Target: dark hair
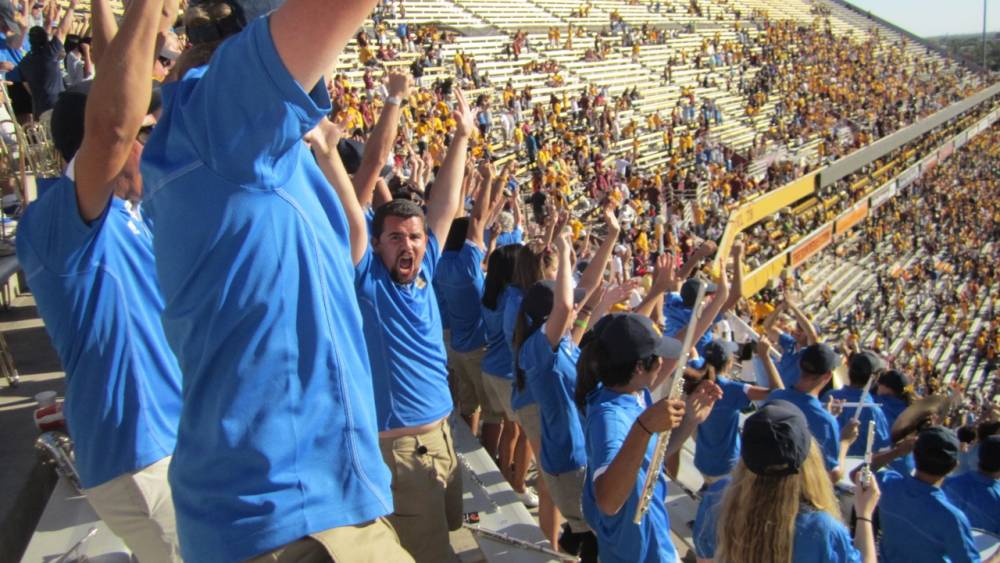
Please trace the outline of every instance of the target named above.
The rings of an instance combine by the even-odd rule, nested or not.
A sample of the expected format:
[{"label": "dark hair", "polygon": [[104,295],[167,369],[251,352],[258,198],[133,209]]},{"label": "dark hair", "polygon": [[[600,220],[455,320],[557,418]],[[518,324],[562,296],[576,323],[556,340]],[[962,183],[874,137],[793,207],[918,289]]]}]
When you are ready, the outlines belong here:
[{"label": "dark hair", "polygon": [[532,323],[525,310],[524,302],[523,300],[517,314],[512,342],[512,348],[514,364],[515,381],[515,385],[518,390],[523,390],[525,386],[525,376],[524,371],[519,362],[520,350],[525,341],[538,330],[548,317],[547,313],[544,319],[539,319]]},{"label": "dark hair", "polygon": [[84,93],[72,91],[67,91],[60,94],[52,111],[51,118],[51,135],[54,146],[66,162],[70,161],[75,155],[81,146],[84,134],[86,105],[88,96]]},{"label": "dark hair", "polygon": [[461,250],[467,238],[468,230],[470,219],[467,217],[460,217],[453,220],[444,245],[444,251],[457,251]]},{"label": "dark hair", "polygon": [[528,245],[521,245],[519,249],[515,260],[512,284],[525,291],[543,278],[544,267],[555,265],[557,256],[553,252],[543,249],[537,253]]},{"label": "dark hair", "polygon": [[977,433],[977,439],[981,442],[990,436],[1000,434],[1000,421],[987,421],[979,424],[976,431]]},{"label": "dark hair", "polygon": [[580,412],[585,413],[586,409],[587,397],[600,383],[607,387],[617,387],[630,384],[637,365],[646,370],[652,369],[657,357],[652,355],[629,364],[612,364],[608,362],[609,353],[601,342],[599,338],[592,338],[581,350],[577,363],[577,379],[574,399]]},{"label": "dark hair", "polygon": [[957,436],[960,442],[965,443],[969,443],[973,442],[976,438],[977,433],[975,428],[969,425],[965,425],[957,429]]},{"label": "dark hair", "polygon": [[28,38],[30,47],[30,51],[37,51],[47,46],[50,40],[48,34],[45,29],[39,26],[33,26],[28,33]]},{"label": "dark hair", "polygon": [[424,212],[418,205],[411,201],[403,199],[394,199],[376,209],[372,223],[372,236],[377,239],[381,236],[386,218],[391,216],[406,219],[414,217],[418,217],[424,222]]},{"label": "dark hair", "polygon": [[493,251],[488,260],[488,267],[484,285],[484,290],[481,302],[484,307],[493,311],[497,309],[499,299],[503,292],[513,279],[514,266],[520,245],[506,245]]}]

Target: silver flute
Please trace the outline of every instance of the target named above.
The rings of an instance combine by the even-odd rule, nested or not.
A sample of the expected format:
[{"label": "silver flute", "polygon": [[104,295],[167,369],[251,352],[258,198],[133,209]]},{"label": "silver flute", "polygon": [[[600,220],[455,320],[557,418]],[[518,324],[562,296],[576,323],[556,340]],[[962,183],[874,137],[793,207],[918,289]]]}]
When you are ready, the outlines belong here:
[{"label": "silver flute", "polygon": [[[634,524],[639,524],[647,511],[653,496],[658,477],[663,470],[670,434],[669,430],[657,434],[654,453],[648,468],[639,502],[633,520]],[[707,285],[703,283],[700,287],[684,337],[681,355],[671,376],[668,389],[668,399],[673,400],[679,398],[682,390],[683,373],[687,363],[695,331],[695,327],[700,316],[703,305],[702,303]]]},{"label": "silver flute", "polygon": [[463,527],[476,535],[482,536],[492,540],[529,550],[542,553],[561,561],[574,560],[573,556],[560,553],[551,549],[536,545],[528,541],[515,538],[505,533],[486,529],[464,523]]},{"label": "silver flute", "polygon": [[878,378],[878,374],[873,373],[864,388],[861,396],[858,402],[859,405],[853,416],[853,421],[859,421],[862,411],[861,405],[864,405],[869,399],[871,393],[871,389],[877,384]]},{"label": "silver flute", "polygon": [[864,460],[859,477],[859,482],[863,489],[867,489],[870,485],[872,475],[871,470],[873,445],[875,429],[875,422],[873,418],[869,422],[867,430],[867,439],[866,450],[864,456]]}]

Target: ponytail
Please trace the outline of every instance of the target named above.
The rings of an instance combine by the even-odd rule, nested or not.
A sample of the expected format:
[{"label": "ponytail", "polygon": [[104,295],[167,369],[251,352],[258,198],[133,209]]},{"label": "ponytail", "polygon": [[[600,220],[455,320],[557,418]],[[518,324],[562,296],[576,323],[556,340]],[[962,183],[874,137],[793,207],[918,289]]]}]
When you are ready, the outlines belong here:
[{"label": "ponytail", "polygon": [[599,359],[602,355],[603,347],[599,340],[595,338],[581,349],[577,364],[577,377],[574,398],[580,413],[585,413],[588,395],[595,389],[600,381],[600,372]]},{"label": "ponytail", "polygon": [[524,308],[523,301],[517,314],[512,342],[512,348],[514,364],[515,383],[515,387],[518,391],[522,391],[525,387],[525,375],[519,360],[521,348],[526,340],[539,329],[546,319],[542,319],[539,323],[529,324],[529,320]]}]

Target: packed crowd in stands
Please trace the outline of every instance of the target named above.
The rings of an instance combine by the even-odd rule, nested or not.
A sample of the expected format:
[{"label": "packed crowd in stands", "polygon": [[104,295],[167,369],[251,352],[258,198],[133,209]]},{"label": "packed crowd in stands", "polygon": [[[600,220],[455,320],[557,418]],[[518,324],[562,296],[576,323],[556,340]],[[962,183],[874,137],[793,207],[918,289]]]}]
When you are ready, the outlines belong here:
[{"label": "packed crowd in stands", "polygon": [[[255,5],[213,1],[184,8],[171,0],[132,0],[118,22],[107,0],[93,0],[83,87],[67,85],[59,66],[73,13],[25,28],[27,8],[9,7],[8,51],[27,33],[31,48],[20,63],[35,117],[47,124],[67,172],[25,209],[17,228],[17,255],[67,377],[65,409],[84,495],[141,561],[447,561],[453,557],[448,534],[463,525],[462,475],[452,425],[467,424],[522,503],[535,508],[548,546],[586,562],[677,561],[665,497],[677,470],[652,466],[658,436],[670,431],[665,454],[676,461],[690,437],[703,486],[694,531],[697,557],[730,561],[980,561],[972,527],[1000,537],[1000,424],[994,389],[936,385],[933,370],[859,340],[839,343],[817,328],[792,287],[772,294],[762,316],[744,299],[745,256],[760,234],[750,233],[717,257],[726,216],[737,204],[804,174],[817,164],[777,161],[755,178],[749,168],[768,146],[821,138],[823,161],[856,149],[973,93],[982,85],[954,63],[909,66],[902,43],[834,34],[821,17],[810,26],[752,11],[737,23],[738,42],[706,38],[693,58],[704,79],[746,98],[745,115],[729,115],[687,86],[671,115],[641,114],[639,84],[617,92],[594,85],[536,100],[530,87],[494,84],[471,53],[442,54],[455,32],[431,25],[407,25],[405,2],[288,0],[267,16]],[[878,318],[944,268],[950,283],[941,312],[958,331],[975,298],[995,299],[997,135],[994,127],[881,209],[862,242],[899,254],[919,245],[943,259],[903,272],[886,272],[865,313]],[[565,40],[595,41],[587,57],[621,56],[620,43],[633,59],[673,31],[633,27],[613,11],[609,30],[595,35],[569,28]],[[767,102],[777,102],[771,127],[747,152],[713,140],[714,126],[759,116]],[[561,88],[570,73],[555,59],[531,57],[522,68]],[[661,132],[667,164],[643,171],[640,135]],[[737,343],[725,334],[730,315],[743,315],[760,329],[753,342]],[[331,72],[348,43],[356,48],[362,83]],[[995,367],[997,321],[993,318],[981,338],[988,371]],[[506,48],[512,60],[541,47],[517,30]],[[849,202],[857,178],[848,178],[823,195]],[[687,191],[707,194],[684,219]],[[738,373],[752,362],[763,376],[744,382]],[[426,80],[425,70],[451,68],[447,79]],[[401,53],[417,53],[408,68],[391,65]],[[30,69],[37,65],[46,79],[36,88]],[[564,42],[558,28],[548,30],[551,46]],[[697,16],[719,8],[690,3]],[[856,472],[848,461],[870,455]],[[648,473],[653,501],[643,501]],[[838,494],[854,509],[842,514]]]}]

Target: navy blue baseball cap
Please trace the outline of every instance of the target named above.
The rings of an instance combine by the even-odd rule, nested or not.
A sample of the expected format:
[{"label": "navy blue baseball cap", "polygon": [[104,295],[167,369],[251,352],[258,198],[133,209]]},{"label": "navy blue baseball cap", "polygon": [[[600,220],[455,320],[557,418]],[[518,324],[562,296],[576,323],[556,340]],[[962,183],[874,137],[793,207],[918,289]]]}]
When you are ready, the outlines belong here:
[{"label": "navy blue baseball cap", "polygon": [[814,375],[823,375],[831,372],[839,366],[841,362],[840,356],[827,344],[819,343],[808,346],[804,349],[800,358],[799,366],[802,372]]},{"label": "navy blue baseball cap", "polygon": [[771,476],[785,476],[798,473],[809,454],[812,439],[805,416],[800,409],[790,402],[782,400],[773,400],[746,419],[743,427],[741,457],[746,466],[753,474]]}]

